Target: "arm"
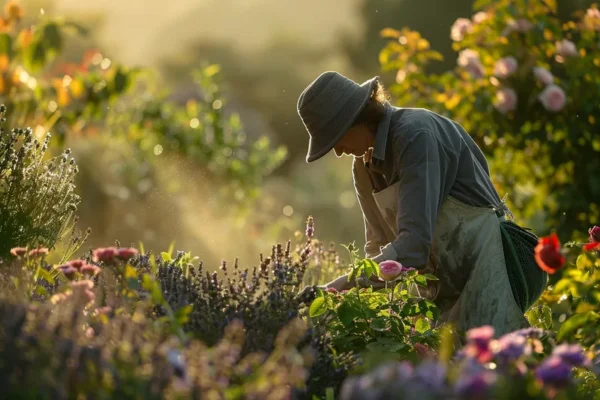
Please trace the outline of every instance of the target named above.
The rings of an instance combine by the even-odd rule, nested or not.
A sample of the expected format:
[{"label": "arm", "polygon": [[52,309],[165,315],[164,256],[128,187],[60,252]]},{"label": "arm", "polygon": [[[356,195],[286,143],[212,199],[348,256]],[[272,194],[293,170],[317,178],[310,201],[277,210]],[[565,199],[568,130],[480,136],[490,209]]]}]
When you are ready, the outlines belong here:
[{"label": "arm", "polygon": [[[363,215],[365,234],[365,249],[366,257],[371,258],[380,253],[380,248],[386,243],[385,234],[377,220],[379,212],[372,193],[373,189],[368,173],[362,159],[356,157],[353,162],[353,166],[352,170],[354,181],[354,185],[360,207]],[[332,287],[339,291],[349,289],[356,286],[356,281],[348,282],[348,275],[346,274],[332,281],[326,285],[326,289]],[[383,283],[367,280],[362,278],[359,284],[365,286],[383,287]]]},{"label": "arm", "polygon": [[394,156],[399,179],[398,216],[397,214],[398,231],[396,239],[382,248],[381,254],[374,258],[377,263],[388,259],[394,259],[406,266],[421,268],[425,266],[428,260],[439,210],[445,197],[450,191],[456,176],[457,155],[453,151],[442,145],[434,133],[424,130],[420,130],[395,141],[394,146]]}]

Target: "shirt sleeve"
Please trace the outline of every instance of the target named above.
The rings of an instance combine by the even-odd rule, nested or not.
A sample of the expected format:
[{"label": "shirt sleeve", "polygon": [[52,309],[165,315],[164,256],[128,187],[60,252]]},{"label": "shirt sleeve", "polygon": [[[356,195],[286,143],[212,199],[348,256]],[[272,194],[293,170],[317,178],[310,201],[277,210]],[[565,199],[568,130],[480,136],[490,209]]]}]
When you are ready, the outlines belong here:
[{"label": "shirt sleeve", "polygon": [[458,156],[452,151],[444,146],[434,133],[427,130],[419,130],[404,140],[396,140],[394,144],[395,169],[398,173],[399,183],[397,224],[398,228],[397,238],[390,245],[395,251],[396,259],[405,266],[420,268],[427,264],[432,243],[439,210],[445,197],[448,195],[456,177],[456,167]]},{"label": "shirt sleeve", "polygon": [[371,258],[380,253],[380,248],[387,242],[385,235],[378,220],[378,215],[379,211],[374,199],[372,185],[367,170],[363,163],[362,159],[355,158],[353,162],[352,170],[356,194],[364,218],[365,236],[365,249],[366,257]]}]

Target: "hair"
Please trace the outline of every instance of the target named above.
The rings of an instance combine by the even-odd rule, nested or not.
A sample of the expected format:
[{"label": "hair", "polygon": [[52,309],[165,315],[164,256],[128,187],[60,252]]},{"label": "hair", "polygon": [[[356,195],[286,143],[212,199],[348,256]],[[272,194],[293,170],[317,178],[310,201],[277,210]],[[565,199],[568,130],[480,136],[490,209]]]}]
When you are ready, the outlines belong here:
[{"label": "hair", "polygon": [[385,106],[390,97],[383,85],[381,81],[378,78],[369,99],[353,123],[352,127],[359,125],[366,124],[371,131],[375,132],[377,125],[383,118],[385,114]]}]

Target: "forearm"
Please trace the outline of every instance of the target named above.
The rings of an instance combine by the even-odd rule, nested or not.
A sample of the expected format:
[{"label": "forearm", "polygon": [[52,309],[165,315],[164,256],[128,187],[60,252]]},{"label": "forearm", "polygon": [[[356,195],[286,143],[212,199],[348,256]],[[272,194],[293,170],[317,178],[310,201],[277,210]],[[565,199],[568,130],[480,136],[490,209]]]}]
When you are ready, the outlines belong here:
[{"label": "forearm", "polygon": [[385,282],[379,281],[377,280],[377,276],[373,275],[368,279],[365,277],[358,277],[358,279],[349,280],[349,274],[346,274],[332,281],[325,285],[325,289],[333,288],[338,291],[348,290],[355,287],[358,283],[359,287],[366,287],[381,288],[385,286]]}]

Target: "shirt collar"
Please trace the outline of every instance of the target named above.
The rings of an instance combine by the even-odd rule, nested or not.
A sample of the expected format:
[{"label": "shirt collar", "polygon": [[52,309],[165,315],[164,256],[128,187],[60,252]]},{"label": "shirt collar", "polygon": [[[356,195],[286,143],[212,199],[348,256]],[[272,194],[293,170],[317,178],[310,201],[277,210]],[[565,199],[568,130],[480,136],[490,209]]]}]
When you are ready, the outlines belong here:
[{"label": "shirt collar", "polygon": [[373,151],[373,158],[376,158],[377,160],[384,161],[385,157],[387,141],[389,134],[389,130],[392,112],[392,108],[389,102],[386,102],[385,106],[385,110],[383,119],[379,122],[376,133]]}]

